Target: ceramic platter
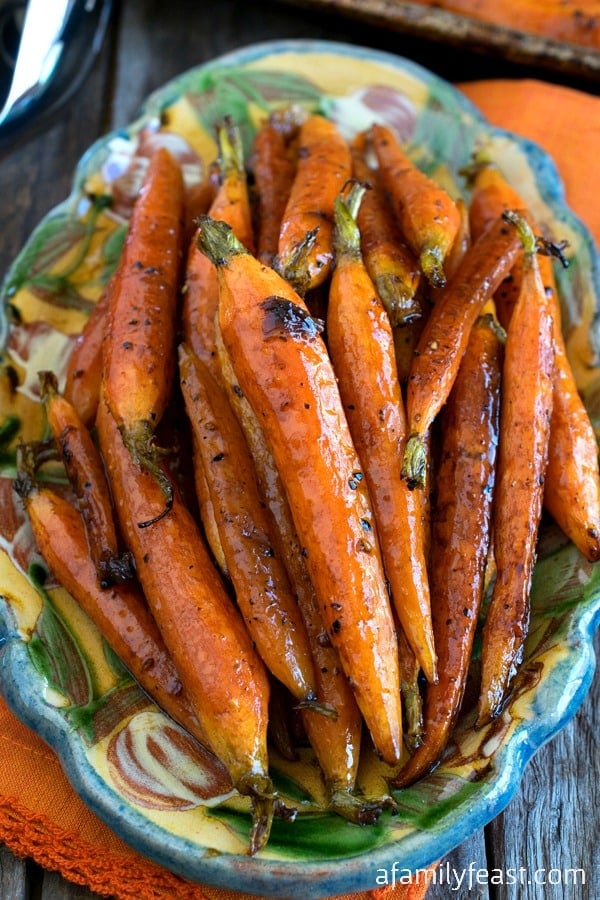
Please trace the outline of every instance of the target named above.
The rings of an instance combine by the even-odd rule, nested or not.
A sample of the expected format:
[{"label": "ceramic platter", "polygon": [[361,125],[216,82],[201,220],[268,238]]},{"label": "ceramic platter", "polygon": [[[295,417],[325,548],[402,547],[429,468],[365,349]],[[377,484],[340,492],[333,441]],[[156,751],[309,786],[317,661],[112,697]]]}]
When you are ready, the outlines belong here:
[{"label": "ceramic platter", "polygon": [[[249,814],[244,803],[229,795],[194,743],[147,700],[64,590],[48,579],[12,490],[15,440],[40,437],[44,425],[36,386],[38,369],[53,368],[60,376],[73,343],[118,258],[126,222],[146,159],[157,144],[166,143],[181,160],[191,184],[215,157],[214,124],[227,114],[241,127],[247,150],[258,122],[276,105],[297,104],[329,114],[349,137],[378,118],[395,127],[420,165],[453,191],[469,198],[460,172],[476,147],[485,147],[528,202],[538,222],[557,239],[568,241],[571,266],[559,273],[566,339],[576,375],[594,421],[600,420],[600,376],[597,368],[596,314],[600,292],[598,263],[590,236],[564,205],[560,181],[552,161],[529,143],[490,127],[470,104],[449,85],[409,61],[358,47],[305,41],[253,45],[184,74],[151,96],[137,121],[95,143],[77,166],[71,195],[39,224],[7,275],[3,290],[4,319],[1,384],[0,688],[14,711],[55,749],[72,784],[91,808],[122,838],[146,856],[197,882],[279,897],[314,898],[377,886],[383,871],[417,869],[434,863],[497,815],[512,798],[530,756],[572,716],[586,695],[594,667],[592,636],[600,611],[600,570],[588,564],[550,524],[543,526],[532,597],[532,621],[525,658],[510,704],[501,718],[482,732],[473,730],[473,711],[467,703],[442,766],[418,784],[397,793],[398,815],[386,814],[372,827],[357,827],[323,810],[323,790],[310,755],[288,764],[273,756],[273,777],[281,793],[300,809],[295,823],[276,820],[268,846],[253,858],[246,854]],[[363,785],[378,777],[367,752],[361,776]]]}]

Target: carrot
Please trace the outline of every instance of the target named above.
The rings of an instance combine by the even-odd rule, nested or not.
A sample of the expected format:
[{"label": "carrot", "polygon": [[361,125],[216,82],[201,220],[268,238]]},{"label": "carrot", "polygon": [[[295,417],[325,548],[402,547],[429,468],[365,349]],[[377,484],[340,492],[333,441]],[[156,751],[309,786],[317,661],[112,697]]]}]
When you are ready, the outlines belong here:
[{"label": "carrot", "polygon": [[449,394],[468,342],[470,331],[487,299],[492,296],[499,285],[510,271],[521,250],[521,243],[515,226],[500,217],[466,252],[452,281],[439,295],[419,339],[408,380],[406,400],[410,434],[405,450],[402,473],[411,487],[423,487],[426,468],[425,440],[427,433]]},{"label": "carrot", "polygon": [[295,164],[289,153],[285,133],[275,126],[272,121],[267,120],[260,127],[255,136],[250,162],[257,195],[257,258],[266,265],[272,265],[278,251],[280,229],[295,173]]},{"label": "carrot", "polygon": [[308,636],[283,564],[274,549],[273,524],[258,489],[255,471],[244,436],[224,391],[207,368],[184,344],[179,347],[180,382],[193,434],[196,467],[200,467],[207,482],[214,507],[218,511],[217,526],[238,605],[259,655],[272,674],[287,687],[296,700],[309,704],[315,702],[315,676]]},{"label": "carrot", "polygon": [[250,852],[255,853],[268,838],[276,798],[269,774],[266,742],[269,690],[267,674],[253,647],[241,617],[235,608],[205,547],[195,522],[174,489],[172,509],[167,516],[156,515],[154,523],[146,528],[138,528],[139,517],[147,510],[159,510],[164,503],[160,486],[152,474],[135,465],[106,403],[101,400],[97,423],[100,445],[110,477],[118,517],[126,543],[133,554],[140,583],[211,749],[226,767],[233,784],[240,793],[251,796],[253,807],[253,823],[250,836]]},{"label": "carrot", "polygon": [[39,376],[42,396],[50,429],[59,448],[69,481],[77,498],[88,538],[90,551],[101,587],[107,587],[110,583],[129,579],[133,576],[132,562],[129,554],[121,552],[113,516],[111,497],[101,458],[89,432],[82,423],[72,405],[58,393],[56,377],[50,372],[40,372]]},{"label": "carrot", "polygon": [[261,492],[276,524],[275,545],[284,562],[306,626],[315,667],[316,692],[322,704],[332,707],[338,714],[334,717],[326,717],[305,707],[300,711],[303,724],[325,780],[329,806],[345,818],[359,823],[374,819],[388,799],[370,800],[356,796],[355,790],[360,754],[362,719],[350,684],[343,670],[338,652],[328,637],[324,620],[296,531],[282,481],[257,418],[240,389],[229,357],[217,329],[217,341],[223,383],[227,386],[230,400],[251,451]]},{"label": "carrot", "polygon": [[102,349],[104,336],[106,331],[107,313],[109,303],[107,287],[99,298],[75,343],[67,364],[64,391],[65,398],[71,403],[80,419],[87,426],[91,426],[94,421],[97,409],[102,377]]},{"label": "carrot", "polygon": [[[219,155],[217,166],[219,174],[219,186],[209,210],[210,217],[227,222],[234,230],[239,239],[252,251],[254,242],[252,219],[240,132],[231,122],[227,121],[217,128]],[[197,249],[196,242],[192,239],[188,251],[183,292],[182,323],[184,339],[198,357],[211,365],[215,357],[214,336],[214,322],[218,298],[216,267]]]},{"label": "carrot", "polygon": [[363,263],[356,214],[364,192],[362,185],[354,184],[346,194],[339,195],[336,201],[334,240],[336,263],[330,287],[327,326],[328,347],[339,382],[340,391],[351,434],[361,462],[374,510],[375,524],[381,547],[383,562],[395,610],[408,641],[428,680],[436,681],[436,659],[431,622],[429,589],[419,506],[421,501],[399,476],[407,434],[406,416],[396,369],[392,328],[388,316]]},{"label": "carrot", "polygon": [[377,171],[370,168],[365,159],[366,135],[362,131],[351,144],[353,177],[362,183],[370,186],[361,203],[357,218],[361,239],[361,248],[366,268],[389,315],[392,326],[405,326],[422,317],[423,309],[419,292],[421,273],[413,252],[404,243],[386,196],[380,187]]},{"label": "carrot", "polygon": [[[562,335],[553,315],[553,329],[555,353],[555,376],[548,463],[544,485],[544,506],[562,530],[590,562],[600,561],[600,477],[597,439],[587,411],[578,390],[567,356]],[[545,277],[546,292],[551,299],[557,296],[554,280]]]},{"label": "carrot", "polygon": [[51,572],[64,589],[70,593],[138,683],[154,702],[202,743],[206,745],[206,737],[192,709],[174,665],[138,585],[132,581],[102,589],[98,585],[94,566],[89,555],[84,524],[79,513],[69,501],[51,489],[38,485],[22,467],[15,486],[23,501],[38,549]]},{"label": "carrot", "polygon": [[440,417],[440,447],[435,480],[430,571],[433,625],[438,658],[439,682],[426,685],[424,702],[423,741],[393,782],[396,787],[402,787],[415,781],[434,767],[440,759],[462,703],[485,582],[485,571],[491,535],[492,499],[494,486],[499,420],[501,358],[501,344],[490,315],[484,315],[475,323],[451,393]]},{"label": "carrot", "polygon": [[375,123],[370,129],[369,138],[378,161],[382,182],[389,194],[404,236],[419,261],[423,273],[432,286],[440,287],[445,284],[444,262],[453,245],[460,226],[460,216],[455,203],[448,194],[414,164],[402,148],[394,132],[386,126]]},{"label": "carrot", "polygon": [[[544,486],[544,505],[563,531],[590,561],[600,560],[600,477],[597,439],[587,411],[578,390],[568,358],[561,326],[561,310],[551,256],[539,255],[538,262],[552,317],[555,358],[555,379],[547,473]],[[516,204],[523,205],[520,197],[508,183],[497,166],[486,160],[479,160],[472,176],[471,218],[475,229],[482,230],[492,217]],[[507,328],[519,293],[522,276],[521,266],[515,265],[509,282],[505,282],[497,293],[499,310],[503,324]]]},{"label": "carrot", "polygon": [[523,656],[523,647],[529,624],[529,597],[542,504],[548,455],[554,374],[554,354],[551,317],[545,292],[538,268],[535,237],[524,219],[513,216],[524,246],[524,263],[521,293],[507,332],[502,378],[502,398],[497,483],[494,501],[494,555],[496,566],[496,579],[483,631],[481,688],[477,724],[482,725],[499,714]]},{"label": "carrot", "polygon": [[184,203],[184,232],[183,245],[187,247],[193,239],[196,229],[196,220],[199,215],[206,214],[210,209],[218,189],[211,172],[207,172],[204,178],[195,184],[186,188]]},{"label": "carrot", "polygon": [[379,753],[390,764],[398,760],[401,750],[401,719],[396,640],[368,494],[343,411],[335,375],[323,341],[301,298],[276,271],[262,266],[240,243],[224,224],[205,218],[200,220],[199,245],[219,268],[219,322],[223,339],[242,390],[260,420],[285,487],[299,537],[332,643],[338,648],[344,670],[352,682],[357,701]]},{"label": "carrot", "polygon": [[111,283],[106,338],[103,353],[103,386],[106,402],[121,431],[124,441],[136,464],[153,472],[161,484],[168,508],[171,502],[171,487],[157,461],[157,451],[153,444],[154,434],[169,401],[174,373],[174,349],[184,198],[183,180],[180,167],[167,150],[160,148],[152,156],[145,181],[133,210],[125,243],[118,266]]},{"label": "carrot", "polygon": [[281,224],[275,268],[302,295],[324,283],[330,274],[333,264],[332,232],[334,199],[351,175],[351,159],[348,145],[333,122],[318,114],[312,114],[303,123],[299,132],[297,169]]}]

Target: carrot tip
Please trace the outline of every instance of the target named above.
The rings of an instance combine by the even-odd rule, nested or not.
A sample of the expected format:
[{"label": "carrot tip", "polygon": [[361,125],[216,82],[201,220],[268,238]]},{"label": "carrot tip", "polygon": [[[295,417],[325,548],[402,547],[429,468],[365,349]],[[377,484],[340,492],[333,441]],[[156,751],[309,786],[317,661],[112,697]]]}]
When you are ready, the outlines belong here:
[{"label": "carrot tip", "polygon": [[275,257],[274,268],[293,288],[300,296],[304,296],[311,284],[311,275],[309,261],[309,255],[316,241],[318,233],[318,227],[307,232],[304,238],[295,245],[287,254]]},{"label": "carrot tip", "polygon": [[420,301],[417,297],[413,288],[405,283],[397,274],[384,274],[376,277],[374,282],[378,294],[388,314],[392,327],[401,327],[412,324],[423,317],[423,309]]},{"label": "carrot tip", "polygon": [[411,490],[418,487],[423,488],[426,482],[427,464],[427,448],[423,435],[417,433],[411,435],[408,440],[405,449],[401,473],[401,477],[406,480],[408,486]]},{"label": "carrot tip", "polygon": [[333,705],[319,702],[316,698],[309,698],[299,702],[295,705],[295,709],[313,712],[326,717],[334,721],[336,721],[338,717],[338,711]]},{"label": "carrot tip", "polygon": [[197,219],[198,229],[196,242],[199,249],[215,266],[219,267],[227,264],[228,260],[235,255],[249,252],[237,238],[233,230],[226,222],[214,219],[207,215],[202,215]]},{"label": "carrot tip", "polygon": [[332,791],[328,805],[330,809],[348,821],[362,826],[376,824],[384,810],[389,809],[395,814],[398,810],[397,803],[391,795],[386,794],[381,797],[369,799],[359,796],[346,789],[337,789]]},{"label": "carrot tip", "polygon": [[422,745],[424,731],[423,727],[422,700],[416,681],[409,683],[405,681],[402,685],[402,695],[406,719],[405,740],[407,745],[412,752]]},{"label": "carrot tip", "polygon": [[168,513],[173,505],[173,485],[161,467],[159,458],[165,453],[154,444],[154,436],[150,422],[142,421],[130,429],[120,427],[123,442],[135,465],[145,470],[155,478],[165,499],[165,506],[158,514],[143,522],[138,523],[138,528],[145,528],[156,523]]},{"label": "carrot tip", "polygon": [[440,288],[444,287],[446,283],[446,279],[443,268],[443,252],[439,246],[427,247],[421,252],[419,258],[420,266],[422,271],[430,285],[436,288]]}]

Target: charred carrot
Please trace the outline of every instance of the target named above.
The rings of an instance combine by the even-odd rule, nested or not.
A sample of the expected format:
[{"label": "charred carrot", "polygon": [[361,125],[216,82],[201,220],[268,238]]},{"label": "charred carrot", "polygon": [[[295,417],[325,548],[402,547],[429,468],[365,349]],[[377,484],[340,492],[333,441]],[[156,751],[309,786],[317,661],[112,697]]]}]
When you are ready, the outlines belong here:
[{"label": "charred carrot", "polygon": [[258,259],[266,265],[272,265],[278,251],[280,229],[295,173],[295,165],[288,150],[285,133],[268,120],[260,126],[255,137],[251,157],[251,165],[257,197],[257,233],[256,254]]},{"label": "charred carrot", "polygon": [[[251,210],[244,162],[242,143],[239,129],[227,120],[217,128],[219,155],[217,165],[219,176],[219,186],[209,210],[210,217],[227,222],[231,226],[241,242],[252,251],[254,241]],[[218,299],[217,275],[214,265],[198,250],[195,240],[191,240],[188,252],[183,293],[182,322],[184,339],[198,357],[210,365],[214,365],[215,350],[214,341],[214,322]]]},{"label": "charred carrot", "polygon": [[[266,672],[253,647],[240,615],[235,608],[205,547],[195,522],[175,490],[171,512],[162,518],[158,513],[164,504],[161,489],[153,475],[135,465],[106,403],[101,400],[97,423],[100,445],[110,476],[118,517],[125,540],[135,559],[137,574],[151,610],[212,750],[225,766],[238,792],[252,797],[253,823],[250,839],[250,852],[256,852],[267,840],[276,799],[269,774],[266,742],[269,688]],[[154,524],[141,530],[138,526],[139,517],[148,509],[156,512]]]},{"label": "charred carrot", "polygon": [[196,230],[196,220],[198,216],[208,212],[214,200],[218,188],[211,173],[206,173],[205,177],[200,181],[186,188],[184,204],[184,233],[183,244],[186,248],[192,240]]},{"label": "charred carrot", "polygon": [[373,807],[367,803],[367,810],[363,811],[365,800],[354,795],[360,752],[362,721],[351,687],[342,667],[338,652],[328,637],[324,620],[296,531],[283,484],[257,418],[240,389],[227,352],[217,331],[217,339],[223,383],[227,386],[231,403],[247,441],[254,463],[261,492],[276,524],[275,542],[285,566],[306,626],[314,662],[318,696],[323,704],[336,709],[336,717],[326,717],[306,708],[301,710],[302,721],[324,776],[331,807],[347,818],[354,820],[373,814]]},{"label": "charred carrot", "polygon": [[205,218],[200,220],[199,245],[219,268],[219,320],[222,336],[242,391],[260,419],[274,459],[283,480],[297,530],[332,642],[337,648],[378,752],[387,762],[398,761],[401,750],[401,721],[396,639],[368,494],[341,404],[336,378],[319,330],[303,302],[290,285],[273,270],[263,266],[239,243],[227,225]]},{"label": "charred carrot", "polygon": [[421,271],[413,253],[404,243],[386,196],[381,189],[377,171],[370,168],[365,158],[366,136],[362,131],[351,144],[353,178],[370,187],[363,198],[357,216],[361,239],[361,248],[366,268],[389,315],[392,326],[405,326],[424,315],[420,294]]},{"label": "charred carrot", "polygon": [[301,125],[298,141],[298,156],[296,172],[281,224],[275,268],[302,295],[322,284],[330,274],[333,263],[332,235],[333,231],[333,207],[335,198],[351,175],[351,159],[348,145],[333,122],[318,114],[312,114]]},{"label": "charred carrot", "polygon": [[66,499],[47,487],[42,487],[26,472],[21,470],[15,486],[23,501],[38,549],[55,578],[73,597],[146,693],[162,709],[202,743],[206,743],[206,737],[189,703],[178,674],[138,585],[132,581],[102,589],[98,585],[94,566],[89,555],[84,524],[79,513]]},{"label": "charred carrot", "polygon": [[89,427],[93,425],[98,405],[102,375],[102,346],[106,330],[109,286],[107,287],[99,298],[75,343],[68,361],[63,395],[73,406],[82,422]]},{"label": "charred carrot", "polygon": [[418,497],[399,476],[407,435],[406,415],[397,374],[392,329],[388,316],[363,263],[360,232],[356,223],[356,215],[365,189],[359,184],[354,184],[349,191],[336,199],[334,240],[336,263],[330,286],[327,325],[328,347],[339,382],[340,392],[351,433],[365,476],[374,511],[375,523],[394,608],[410,645],[428,681],[436,681],[436,658],[431,621],[429,590]]},{"label": "charred carrot", "polygon": [[393,783],[400,788],[413,782],[432,769],[440,759],[462,703],[484,589],[485,571],[491,535],[491,521],[499,421],[501,355],[501,344],[490,316],[485,314],[475,323],[450,396],[440,415],[440,446],[435,481],[430,568],[433,625],[438,659],[439,681],[425,686],[423,726],[423,741]]},{"label": "charred carrot", "polygon": [[524,219],[512,215],[524,245],[524,263],[520,297],[508,327],[502,376],[502,398],[497,483],[494,501],[494,555],[496,567],[496,579],[483,631],[481,689],[477,723],[481,725],[498,715],[505,701],[523,655],[523,647],[529,624],[529,598],[532,574],[536,553],[536,542],[541,513],[548,454],[554,374],[554,354],[551,317],[545,292],[538,268],[535,237]]},{"label": "charred carrot", "polygon": [[324,619],[296,532],[283,484],[257,418],[240,389],[228,355],[217,329],[217,340],[223,382],[228,388],[230,399],[247,440],[254,461],[261,490],[276,524],[275,542],[286,568],[305,622],[314,661],[317,693],[321,703],[336,710],[336,717],[325,716],[308,708],[300,709],[301,719],[324,777],[329,807],[348,820],[363,824],[374,821],[389,802],[389,796],[365,798],[356,794],[356,782],[361,749],[362,719],[350,683],[343,670],[338,651],[329,639]]},{"label": "charred carrot", "polygon": [[106,588],[110,583],[131,579],[133,572],[130,555],[121,551],[114,521],[110,491],[101,458],[89,432],[82,423],[72,405],[59,394],[56,377],[50,372],[43,372],[39,374],[42,396],[50,429],[59,448],[69,481],[77,498],[88,536],[90,553],[95,566],[100,586]]},{"label": "charred carrot", "polygon": [[[555,379],[547,475],[544,486],[544,505],[563,531],[590,561],[600,560],[600,477],[597,439],[587,411],[577,387],[567,355],[561,324],[561,309],[551,256],[538,254],[538,264],[552,315],[555,356]],[[483,230],[494,216],[523,202],[496,165],[489,161],[479,160],[472,175],[471,217],[474,229]],[[497,293],[499,312],[503,325],[507,328],[519,292],[522,275],[521,268],[517,263],[513,268],[510,281],[503,284]]]},{"label": "charred carrot", "polygon": [[171,498],[171,487],[158,462],[156,448],[153,443],[155,432],[169,401],[174,374],[176,309],[178,293],[184,197],[183,179],[180,167],[167,150],[161,148],[152,156],[146,177],[133,211],[120,261],[111,283],[106,338],[103,353],[103,389],[106,401],[135,463],[154,473],[161,483],[168,508]]},{"label": "charred carrot", "polygon": [[431,285],[441,288],[446,282],[444,262],[453,245],[460,226],[460,216],[455,203],[448,193],[417,167],[403,150],[395,134],[390,128],[377,123],[371,126],[369,138],[378,162],[382,180],[389,194],[404,236],[419,261],[422,271]]},{"label": "charred carrot", "polygon": [[521,250],[521,243],[515,225],[501,217],[480,236],[465,254],[452,281],[438,296],[419,339],[408,380],[406,400],[410,434],[405,450],[402,473],[411,487],[423,487],[426,467],[425,436],[448,396],[467,345],[471,329],[483,307],[509,272]]},{"label": "charred carrot", "polygon": [[283,564],[274,547],[273,525],[258,488],[254,466],[243,434],[224,391],[202,361],[182,344],[179,349],[180,382],[192,428],[197,466],[201,467],[206,479],[213,504],[218,513],[217,524],[230,578],[236,595],[238,605],[259,654],[270,672],[283,683],[298,701],[309,704],[315,701],[315,676],[308,636]]}]

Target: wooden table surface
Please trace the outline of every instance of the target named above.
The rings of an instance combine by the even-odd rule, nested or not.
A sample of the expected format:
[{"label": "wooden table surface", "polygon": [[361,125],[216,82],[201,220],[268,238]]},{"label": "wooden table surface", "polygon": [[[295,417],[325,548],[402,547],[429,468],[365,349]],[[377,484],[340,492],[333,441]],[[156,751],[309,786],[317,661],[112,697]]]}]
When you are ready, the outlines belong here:
[{"label": "wooden table surface", "polygon": [[[195,0],[131,0],[115,7],[104,49],[82,87],[61,114],[45,131],[0,157],[0,273],[4,273],[38,220],[68,193],[72,171],[79,157],[98,136],[131,120],[148,93],[182,71],[235,48],[258,41],[281,38],[335,39],[395,52],[423,64],[450,80],[463,80],[504,75],[541,77],[594,91],[593,85],[553,73],[526,69],[495,59],[439,46],[331,14],[315,14],[299,6],[251,0],[225,0],[205,6]],[[448,856],[447,860],[455,869],[524,869],[524,882],[516,886],[477,885],[450,892],[448,887],[431,887],[430,900],[449,896],[528,900],[600,898],[600,755],[598,747],[600,694],[600,680],[597,676],[587,700],[563,731],[539,751],[529,766],[513,800],[495,820]],[[0,849],[0,899],[71,900],[94,897],[91,893]],[[560,880],[560,871],[583,868],[587,883],[574,888],[548,882]],[[546,885],[533,883],[545,877]]]}]

